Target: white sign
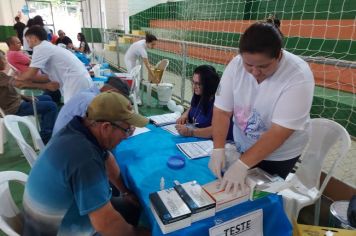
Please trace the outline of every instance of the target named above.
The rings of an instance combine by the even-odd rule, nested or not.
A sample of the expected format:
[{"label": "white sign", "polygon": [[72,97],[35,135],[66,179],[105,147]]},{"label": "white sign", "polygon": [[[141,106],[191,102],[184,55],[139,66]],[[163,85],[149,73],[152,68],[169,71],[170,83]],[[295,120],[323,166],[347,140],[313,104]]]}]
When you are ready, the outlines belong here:
[{"label": "white sign", "polygon": [[242,216],[233,219],[213,227],[209,229],[209,236],[263,236],[263,212],[262,208]]}]

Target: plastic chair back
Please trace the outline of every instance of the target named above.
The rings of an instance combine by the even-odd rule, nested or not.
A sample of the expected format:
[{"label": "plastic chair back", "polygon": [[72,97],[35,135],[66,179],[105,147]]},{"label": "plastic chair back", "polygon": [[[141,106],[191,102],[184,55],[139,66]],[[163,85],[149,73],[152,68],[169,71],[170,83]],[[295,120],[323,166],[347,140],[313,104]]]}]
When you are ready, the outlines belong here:
[{"label": "plastic chair back", "polygon": [[157,63],[155,67],[155,68],[165,71],[167,68],[169,64],[169,60],[167,59],[163,59]]},{"label": "plastic chair back", "polygon": [[167,59],[163,59],[157,63],[152,71],[155,76],[156,77],[152,77],[152,76],[149,72],[148,77],[148,81],[153,84],[157,84],[161,83],[162,79],[163,79],[163,75],[169,64],[169,60]]},{"label": "plastic chair back", "polygon": [[35,147],[37,143],[37,145],[40,150],[43,150],[44,146],[44,145],[40,136],[35,126],[31,121],[30,123],[29,118],[12,115],[6,115],[4,121],[5,121],[5,125],[7,129],[15,139],[21,150],[25,156],[31,167],[32,167],[34,163],[37,158],[37,154],[33,149],[25,140],[23,136],[19,127],[19,123],[21,123],[27,126],[30,131],[33,141],[34,139]]},{"label": "plastic chair back", "polygon": [[136,65],[132,70],[130,74],[131,74],[133,82],[133,84],[131,88],[132,92],[136,91],[136,90],[139,85],[140,81],[140,77],[141,65]]},{"label": "plastic chair back", "polygon": [[0,173],[0,228],[6,235],[13,236],[17,236],[21,235],[23,227],[23,221],[22,216],[12,197],[9,187],[9,181],[15,181],[25,185],[28,177],[26,174],[16,171],[4,171]]},{"label": "plastic chair back", "polygon": [[5,144],[7,140],[6,131],[4,124],[4,119],[5,115],[4,111],[0,108],[0,154],[3,154],[4,152],[4,144]]},{"label": "plastic chair back", "polygon": [[[345,157],[351,145],[351,140],[349,135],[345,128],[336,122],[334,121],[322,118],[311,119],[311,130],[309,142],[302,156],[301,164],[298,168],[293,178],[298,178],[303,185],[309,189],[314,187],[319,189],[319,196],[323,192],[335,169],[343,158]],[[324,161],[332,147],[337,147],[337,157],[327,174],[320,188],[320,177]]]},{"label": "plastic chair back", "polygon": [[140,82],[140,77],[141,65],[136,65],[132,70],[130,73],[132,78],[132,84],[129,98],[130,97],[133,103],[135,112],[138,113],[138,104],[137,97],[139,92]]},{"label": "plastic chair back", "polygon": [[[286,179],[286,181],[281,188],[277,192],[283,196],[285,212],[286,212],[290,220],[297,218],[301,209],[307,206],[315,203],[314,220],[314,225],[319,225],[320,207],[320,197],[333,174],[335,169],[346,155],[351,145],[351,140],[347,131],[339,124],[331,120],[321,118],[311,119],[311,130],[309,142],[302,155],[302,161],[295,174],[289,174]],[[326,176],[320,188],[320,176],[324,162],[331,150],[336,151],[335,159]]]},{"label": "plastic chair back", "polygon": [[8,63],[10,67],[15,73],[19,73],[19,70],[14,66],[12,64]]}]

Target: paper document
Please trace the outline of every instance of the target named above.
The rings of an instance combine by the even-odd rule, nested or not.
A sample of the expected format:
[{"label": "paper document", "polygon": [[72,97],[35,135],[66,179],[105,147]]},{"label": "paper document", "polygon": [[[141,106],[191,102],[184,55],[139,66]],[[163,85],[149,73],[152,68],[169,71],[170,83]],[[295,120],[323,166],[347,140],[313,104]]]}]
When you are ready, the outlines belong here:
[{"label": "paper document", "polygon": [[167,113],[169,114],[164,114],[160,115],[150,116],[149,119],[157,126],[162,126],[170,124],[174,124],[179,117],[181,115],[174,113]]},{"label": "paper document", "polygon": [[193,159],[204,157],[207,157],[211,155],[213,148],[213,141],[211,140],[206,140],[208,141],[203,141],[184,143],[176,144],[177,146],[188,158]]},{"label": "paper document", "polygon": [[144,133],[148,132],[151,130],[145,127],[136,127],[134,132],[131,137]]},{"label": "paper document", "polygon": [[115,76],[121,78],[130,78],[133,76],[129,73],[114,73]]},{"label": "paper document", "polygon": [[176,128],[175,129],[176,124],[169,124],[171,125],[162,126],[161,128],[167,131],[176,136],[180,135],[179,134]]}]

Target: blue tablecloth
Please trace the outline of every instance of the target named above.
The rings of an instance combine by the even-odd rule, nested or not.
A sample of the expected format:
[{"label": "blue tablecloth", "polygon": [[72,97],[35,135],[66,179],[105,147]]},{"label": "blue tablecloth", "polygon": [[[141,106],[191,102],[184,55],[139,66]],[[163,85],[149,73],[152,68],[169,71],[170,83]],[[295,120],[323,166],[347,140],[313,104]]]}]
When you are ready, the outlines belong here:
[{"label": "blue tablecloth", "polygon": [[[149,125],[148,127],[151,131],[128,139],[119,144],[113,152],[120,167],[122,175],[127,186],[138,196],[151,225],[153,235],[163,235],[151,212],[149,200],[149,193],[159,191],[161,177],[165,178],[166,188],[173,187],[173,181],[177,180],[182,183],[194,180],[203,185],[215,179],[208,168],[208,158],[204,158],[192,160],[186,159],[186,164],[184,168],[177,170],[170,169],[166,164],[169,157],[175,155],[183,155],[176,146],[176,143],[194,141],[198,141],[198,138],[175,136],[160,128]],[[292,235],[292,227],[287,218],[283,210],[282,200],[280,196],[274,195],[270,195],[252,202],[249,201],[223,211],[219,212],[213,217],[193,223],[190,227],[170,233],[169,235],[183,235],[187,236],[208,235],[209,228],[215,225],[215,222],[223,222],[242,215],[257,209],[263,208],[264,235],[282,236],[287,235]]]}]

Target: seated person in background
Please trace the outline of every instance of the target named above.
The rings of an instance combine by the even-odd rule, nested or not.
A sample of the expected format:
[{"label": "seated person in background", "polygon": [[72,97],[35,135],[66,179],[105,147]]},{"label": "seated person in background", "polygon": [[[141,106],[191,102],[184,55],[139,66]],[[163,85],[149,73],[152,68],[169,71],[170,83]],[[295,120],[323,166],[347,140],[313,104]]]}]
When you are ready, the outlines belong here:
[{"label": "seated person in background", "polygon": [[[21,116],[35,115],[34,114],[33,106],[31,97],[25,96],[18,94],[13,84],[17,84],[13,77],[6,75],[3,71],[5,68],[7,63],[4,52],[0,51],[0,107],[4,110],[5,114],[11,114]],[[41,129],[40,134],[42,139],[44,143],[47,143],[51,136],[53,128],[57,113],[57,108],[56,104],[52,101],[50,97],[45,95],[35,97],[36,102],[36,106],[37,112],[40,116],[40,125]],[[59,84],[55,82],[49,82],[36,85],[42,89],[48,89],[55,90],[59,88]],[[30,88],[31,82],[27,82],[27,86]]]},{"label": "seated person in background", "polygon": [[6,56],[7,56],[7,60],[9,64],[16,68],[19,72],[23,72],[27,70],[31,62],[31,58],[26,54],[21,51],[21,42],[19,38],[15,36],[11,36],[13,37],[9,37],[6,41],[6,43],[9,49]]},{"label": "seated person in background", "polygon": [[58,44],[62,44],[66,45],[67,49],[72,49],[73,47],[73,43],[71,39],[64,34],[66,33],[62,30],[58,30],[58,34],[59,38],[57,40],[55,44],[58,45]]},{"label": "seated person in background", "polygon": [[83,64],[74,54],[67,50],[53,45],[47,41],[47,36],[46,32],[42,27],[36,26],[32,26],[25,34],[26,39],[30,47],[34,49],[30,66],[28,70],[20,75],[18,79],[21,80],[29,80],[41,70],[48,75],[50,80],[59,82],[60,86],[60,90],[65,103],[73,96],[80,92],[93,86],[93,82],[87,70]]},{"label": "seated person in background", "polygon": [[[201,65],[194,70],[192,83],[193,91],[193,95],[191,103],[191,107],[184,112],[180,118],[178,118],[176,128],[179,134],[183,136],[192,136],[204,138],[212,138],[212,129],[211,125],[213,112],[213,108],[215,97],[215,93],[217,89],[220,79],[214,67],[207,65]],[[233,140],[231,129],[227,137],[228,140]]]},{"label": "seated person in background", "polygon": [[131,102],[122,95],[112,92],[104,92],[95,97],[88,107],[87,114],[84,118],[76,116],[55,136],[40,155],[31,171],[25,188],[23,201],[24,211],[24,228],[23,235],[93,235],[96,231],[100,236],[113,235],[121,236],[140,235],[151,235],[148,231],[134,227],[138,220],[139,214],[139,207],[133,204],[132,194],[127,194],[120,197],[112,197],[108,181],[116,182],[111,177],[118,177],[120,173],[108,176],[106,167],[108,159],[108,150],[112,149],[132,134],[132,126],[143,127],[148,123],[148,119],[135,113],[130,108]]},{"label": "seated person in background", "polygon": [[54,34],[53,30],[51,29],[49,29],[50,33],[50,39],[51,37],[50,42],[55,45],[59,37],[57,36],[59,35]]},{"label": "seated person in background", "polygon": [[114,77],[110,77],[101,89],[99,89],[95,86],[89,89],[84,90],[73,97],[62,107],[57,117],[54,127],[53,132],[53,136],[61,129],[68,124],[71,119],[76,116],[84,117],[87,109],[89,105],[96,95],[97,96],[100,92],[111,91],[118,92],[122,94],[127,97],[129,96],[130,92],[127,83],[123,81],[119,78]]},{"label": "seated person in background", "polygon": [[[31,62],[31,58],[25,53],[21,50],[21,43],[18,37],[14,36],[10,37],[6,40],[7,47],[8,46],[9,47],[9,51],[7,53],[7,59],[9,64],[17,69],[20,74],[24,72],[28,69]],[[49,95],[56,104],[60,103],[61,98],[61,94],[59,90],[53,91],[46,90],[43,94],[44,95]],[[48,76],[43,74],[39,72],[32,78],[36,81],[37,79],[41,80],[43,79],[47,79],[48,81]]]},{"label": "seated person in background", "polygon": [[77,48],[73,48],[77,51],[81,52],[85,54],[90,54],[91,51],[83,33],[78,33],[77,36],[77,38],[80,43],[79,47]]}]

